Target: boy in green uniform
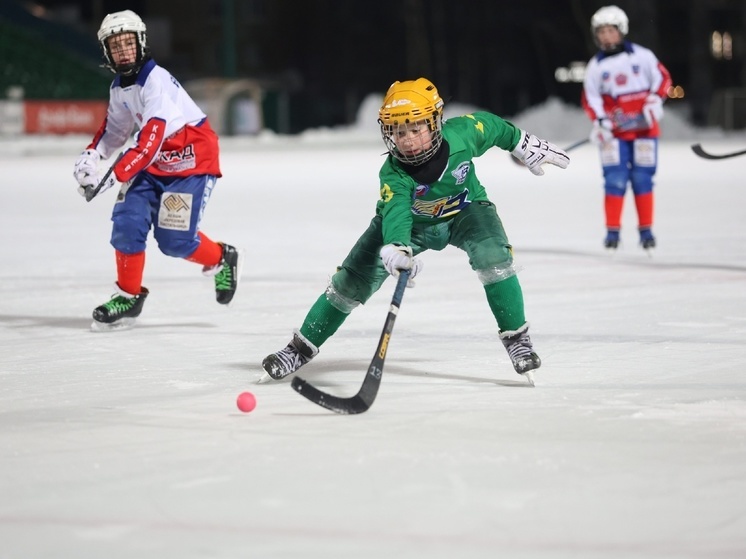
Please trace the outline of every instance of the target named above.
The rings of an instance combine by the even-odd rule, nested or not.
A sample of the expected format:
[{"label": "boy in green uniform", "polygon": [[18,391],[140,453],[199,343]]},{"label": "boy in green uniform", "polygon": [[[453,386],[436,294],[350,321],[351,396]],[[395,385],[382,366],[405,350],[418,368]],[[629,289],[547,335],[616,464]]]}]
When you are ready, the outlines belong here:
[{"label": "boy in green uniform", "polygon": [[524,313],[523,295],[513,263],[512,249],[500,219],[475,173],[473,160],[494,146],[510,151],[536,175],[543,175],[542,165],[547,163],[566,168],[570,162],[567,154],[556,146],[523,131],[494,114],[482,111],[442,122],[443,102],[434,85],[425,78],[410,81],[396,82],[389,88],[379,113],[381,132],[389,154],[379,173],[381,197],[377,204],[376,215],[331,279],[329,286],[310,309],[302,325],[285,348],[266,357],[261,364],[266,373],[260,381],[279,380],[295,372],[317,355],[321,345],[334,334],[355,307],[367,301],[380,287],[389,274],[397,276],[402,269],[410,270],[410,281],[422,269],[421,262],[414,256],[428,249],[441,250],[450,244],[467,252],[471,266],[484,286],[488,302],[497,322],[500,337],[517,373],[525,374],[541,365],[540,357],[533,350]]}]

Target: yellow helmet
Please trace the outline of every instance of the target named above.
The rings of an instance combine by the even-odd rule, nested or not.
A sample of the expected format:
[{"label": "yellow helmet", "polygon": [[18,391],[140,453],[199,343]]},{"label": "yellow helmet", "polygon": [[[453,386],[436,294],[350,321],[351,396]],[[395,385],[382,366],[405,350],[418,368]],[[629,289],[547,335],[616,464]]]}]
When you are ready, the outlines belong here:
[{"label": "yellow helmet", "polygon": [[[424,77],[416,80],[397,81],[392,84],[384,97],[384,101],[379,113],[379,122],[383,139],[389,152],[393,156],[403,162],[414,165],[419,165],[430,159],[442,144],[442,115],[444,103],[433,83]],[[430,147],[416,154],[406,155],[398,149],[394,140],[395,134],[400,132],[405,126],[425,122],[431,132]]]}]

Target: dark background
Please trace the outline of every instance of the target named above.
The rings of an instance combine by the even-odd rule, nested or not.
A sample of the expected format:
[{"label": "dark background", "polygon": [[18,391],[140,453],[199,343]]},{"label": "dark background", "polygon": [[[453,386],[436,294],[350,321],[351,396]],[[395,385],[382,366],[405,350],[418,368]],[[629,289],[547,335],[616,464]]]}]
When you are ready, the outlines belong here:
[{"label": "dark background", "polygon": [[[559,83],[554,71],[575,61],[586,62],[596,51],[590,32],[590,15],[609,2],[590,0],[534,0],[523,2],[495,0],[214,0],[92,0],[86,1],[42,0],[18,3],[45,19],[62,24],[92,41],[104,14],[130,8],[146,20],[154,57],[182,81],[209,76],[256,78],[269,94],[282,92],[291,110],[286,132],[351,123],[364,96],[386,90],[390,82],[424,76],[435,82],[444,98],[475,105],[509,117],[552,96],[578,105],[581,87],[579,83]],[[746,126],[746,99],[742,117],[723,122],[725,103],[742,92],[746,81],[746,0],[620,0],[615,4],[625,10],[630,20],[629,39],[652,49],[671,72],[674,84],[683,87],[684,97],[668,101],[680,105],[694,125]],[[729,33],[733,42],[731,59],[719,59],[711,53],[711,39],[714,32]]]}]

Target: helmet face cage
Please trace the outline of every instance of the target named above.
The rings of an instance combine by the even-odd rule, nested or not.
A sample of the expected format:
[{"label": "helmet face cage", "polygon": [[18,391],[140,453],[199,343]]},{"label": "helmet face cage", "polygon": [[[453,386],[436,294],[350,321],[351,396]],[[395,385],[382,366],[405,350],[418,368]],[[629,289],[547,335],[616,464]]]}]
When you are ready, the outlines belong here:
[{"label": "helmet face cage", "polygon": [[[381,133],[387,149],[392,156],[406,164],[415,165],[421,165],[430,159],[438,150],[442,143],[442,121],[439,113],[431,118],[413,122],[408,121],[394,124],[385,124],[379,121],[381,128]],[[405,153],[401,151],[397,145],[397,138],[412,134],[420,127],[426,127],[430,135],[428,147],[417,153]]]},{"label": "helmet face cage", "polygon": [[[430,159],[438,150],[442,143],[442,111],[444,103],[433,84],[424,77],[413,81],[395,82],[386,94],[383,105],[379,111],[379,124],[382,137],[388,151],[395,159],[411,165],[421,165]],[[424,148],[416,153],[406,153],[400,150],[396,140],[400,142],[408,136],[415,144],[420,142],[428,144]],[[418,132],[420,127],[426,127],[429,132],[429,139],[426,143]]]},{"label": "helmet face cage", "polygon": [[[115,73],[129,75],[138,72],[149,53],[147,43],[146,26],[139,16],[130,10],[108,14],[104,19],[98,32],[97,36],[103,52],[105,66]],[[137,55],[134,63],[117,65],[114,61],[108,42],[111,37],[126,33],[131,33],[135,35],[137,46]]]},{"label": "helmet face cage", "polygon": [[613,5],[600,8],[592,17],[591,22],[591,30],[594,41],[599,48],[603,48],[597,39],[597,29],[604,26],[615,26],[619,31],[623,40],[628,33],[629,27],[628,17],[624,11],[618,7]]}]

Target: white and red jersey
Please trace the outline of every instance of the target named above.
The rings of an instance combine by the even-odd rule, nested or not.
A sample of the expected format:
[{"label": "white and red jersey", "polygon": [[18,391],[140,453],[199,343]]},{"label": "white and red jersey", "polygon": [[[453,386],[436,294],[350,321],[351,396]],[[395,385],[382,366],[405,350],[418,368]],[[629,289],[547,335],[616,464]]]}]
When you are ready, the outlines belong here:
[{"label": "white and red jersey", "polygon": [[107,116],[88,148],[96,150],[106,159],[127,143],[136,129],[135,144],[128,148],[114,168],[114,173],[118,181],[125,182],[140,172],[147,172],[159,176],[181,177],[204,174],[220,177],[218,137],[211,128],[206,116],[172,75],[152,60],[147,60],[131,85],[123,84],[121,76],[117,76],[111,86]]},{"label": "white and red jersey", "polygon": [[613,54],[599,53],[589,61],[586,70],[581,101],[583,109],[591,119],[609,118],[614,124],[614,135],[623,140],[632,140],[636,138],[653,138],[659,136],[660,130],[657,122],[649,129],[645,123],[642,128],[634,127],[630,130],[623,130],[628,123],[643,122],[642,109],[647,97],[652,94],[658,95],[664,102],[667,97],[667,92],[672,83],[669,71],[659,61],[652,51],[637,44],[625,41],[621,52]]}]

